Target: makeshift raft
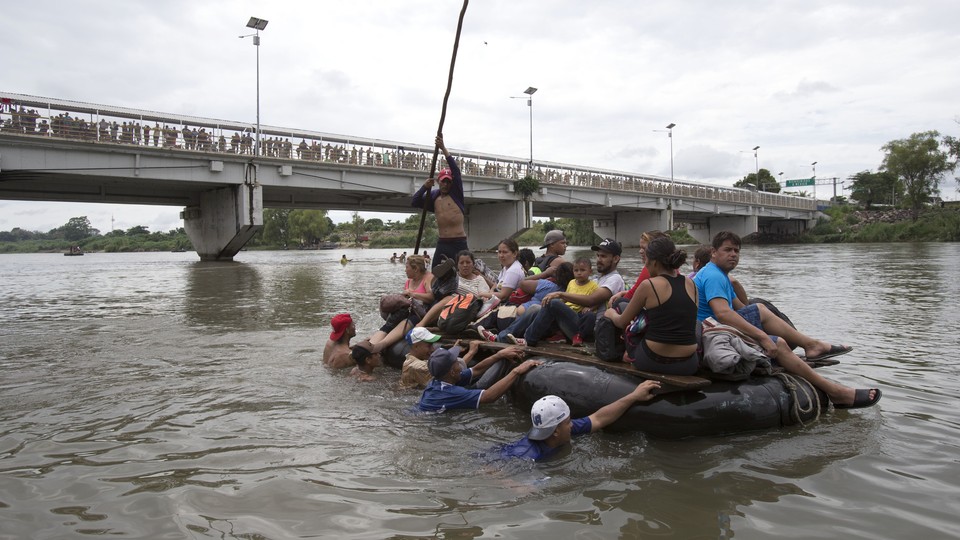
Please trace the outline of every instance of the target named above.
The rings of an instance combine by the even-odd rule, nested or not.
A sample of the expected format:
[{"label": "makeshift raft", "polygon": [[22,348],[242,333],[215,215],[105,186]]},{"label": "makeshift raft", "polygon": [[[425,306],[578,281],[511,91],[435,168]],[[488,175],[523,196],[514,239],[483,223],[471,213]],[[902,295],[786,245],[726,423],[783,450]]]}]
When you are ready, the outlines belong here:
[{"label": "makeshift raft", "polygon": [[[574,417],[586,416],[628,394],[644,379],[659,380],[663,388],[652,401],[635,404],[618,420],[605,429],[616,431],[640,431],[657,438],[676,438],[723,435],[812,423],[830,406],[827,396],[804,379],[792,375],[756,376],[738,381],[727,381],[695,376],[678,376],[639,371],[625,363],[600,361],[586,348],[548,345],[544,347],[525,347],[526,357],[544,360],[544,364],[526,374],[512,389],[513,397],[526,407],[545,395],[558,395],[568,404]],[[494,351],[510,345],[485,341],[480,348]],[[836,360],[809,363],[815,367],[837,364]]]},{"label": "makeshift raft", "polygon": [[[713,375],[697,376],[670,375],[641,371],[626,363],[602,361],[593,356],[591,347],[574,347],[567,345],[546,344],[538,347],[523,347],[525,358],[543,360],[544,364],[527,373],[511,389],[514,399],[526,408],[544,395],[558,395],[568,404],[574,417],[586,416],[628,394],[643,380],[657,380],[663,384],[656,398],[649,401],[635,404],[621,418],[605,429],[613,431],[640,431],[657,438],[677,438],[724,435],[807,424],[815,421],[829,406],[828,397],[803,378],[785,373],[771,376],[754,376],[738,381],[720,380]],[[408,346],[402,342],[386,353],[386,364],[400,368]],[[482,341],[480,349],[489,355],[512,344]],[[807,363],[814,367],[834,365],[839,361],[831,359]],[[449,346],[453,341],[446,340],[444,346]]]}]

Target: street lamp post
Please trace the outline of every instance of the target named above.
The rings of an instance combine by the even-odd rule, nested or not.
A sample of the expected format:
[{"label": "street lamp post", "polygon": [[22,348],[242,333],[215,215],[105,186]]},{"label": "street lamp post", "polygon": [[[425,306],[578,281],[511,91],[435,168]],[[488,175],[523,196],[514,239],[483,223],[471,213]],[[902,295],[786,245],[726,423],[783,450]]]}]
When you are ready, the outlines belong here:
[{"label": "street lamp post", "polygon": [[676,124],[674,123],[670,123],[665,127],[669,130],[668,135],[669,140],[670,138],[670,152],[671,158],[670,162],[671,182],[671,190],[672,192],[674,181],[674,157],[673,148],[672,131]]},{"label": "street lamp post", "polygon": [[259,59],[259,50],[260,42],[259,31],[264,30],[268,23],[268,20],[251,17],[245,26],[257,30],[254,34],[239,36],[240,38],[253,37],[253,43],[256,48],[256,135],[254,155],[260,156],[260,94]]},{"label": "street lamp post", "polygon": [[[533,133],[532,129],[533,124],[532,109],[532,95],[537,92],[538,89],[534,87],[528,87],[523,93],[527,95],[527,102],[529,109],[529,122],[530,128],[529,127],[530,146],[530,157],[528,165],[528,175],[533,176]],[[524,96],[511,96],[511,98],[518,99],[522,99]]]},{"label": "street lamp post", "polygon": [[815,161],[811,163],[812,169],[813,191],[814,198],[815,204],[817,199],[816,194],[816,170],[815,166],[819,162]]},{"label": "street lamp post", "polygon": [[[758,191],[764,191],[759,178],[759,170],[758,153],[759,145],[754,147],[750,150],[754,153],[755,161],[755,178],[756,186]],[[744,150],[740,153],[748,153],[749,151]]]},{"label": "street lamp post", "polygon": [[673,151],[672,130],[676,125],[675,123],[671,123],[667,125],[665,130],[652,130],[655,132],[667,132],[670,140],[670,193],[673,194],[674,190],[674,162]]}]

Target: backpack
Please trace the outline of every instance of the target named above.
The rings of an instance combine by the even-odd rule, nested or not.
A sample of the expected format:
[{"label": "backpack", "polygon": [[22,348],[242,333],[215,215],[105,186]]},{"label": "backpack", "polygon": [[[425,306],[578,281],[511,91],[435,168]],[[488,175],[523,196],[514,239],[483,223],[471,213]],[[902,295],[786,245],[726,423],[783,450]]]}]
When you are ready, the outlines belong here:
[{"label": "backpack", "polygon": [[433,269],[434,277],[431,287],[431,291],[434,296],[434,301],[438,302],[442,299],[456,292],[458,285],[458,276],[454,266],[456,266],[453,260],[441,255],[445,260],[439,264]]},{"label": "backpack", "polygon": [[475,296],[471,293],[465,294],[457,294],[451,300],[442,310],[439,317],[438,326],[441,333],[446,334],[458,334],[465,330],[468,324],[475,319],[483,303],[482,299]]},{"label": "backpack", "polygon": [[[616,327],[612,320],[607,318],[602,312],[597,314],[594,331],[595,351],[595,355],[602,360],[610,362],[621,361],[626,350],[624,331]],[[621,298],[611,307],[619,313],[625,309],[629,302],[626,298]]]},{"label": "backpack", "polygon": [[380,302],[379,309],[381,317],[386,321],[393,314],[402,310],[407,310],[406,314],[402,316],[405,318],[409,315],[409,310],[411,303],[410,299],[401,294],[388,294],[381,297]]}]

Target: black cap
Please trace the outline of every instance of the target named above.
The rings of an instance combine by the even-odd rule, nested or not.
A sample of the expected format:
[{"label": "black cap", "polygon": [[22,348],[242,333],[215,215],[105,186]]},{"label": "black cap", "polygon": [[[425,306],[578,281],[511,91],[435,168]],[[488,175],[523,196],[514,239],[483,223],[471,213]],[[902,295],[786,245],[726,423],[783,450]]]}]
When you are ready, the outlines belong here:
[{"label": "black cap", "polygon": [[591,249],[594,251],[600,251],[600,250],[608,252],[616,256],[620,256],[622,253],[622,247],[620,243],[615,240],[611,238],[606,238],[597,245],[592,246]]}]

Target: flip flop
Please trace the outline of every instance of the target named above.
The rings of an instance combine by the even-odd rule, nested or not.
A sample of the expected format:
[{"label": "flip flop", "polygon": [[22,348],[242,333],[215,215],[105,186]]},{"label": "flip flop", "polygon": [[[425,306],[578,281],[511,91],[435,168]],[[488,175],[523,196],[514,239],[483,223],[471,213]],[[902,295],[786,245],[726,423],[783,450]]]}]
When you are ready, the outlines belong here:
[{"label": "flip flop", "polygon": [[821,360],[834,357],[845,354],[853,350],[853,347],[842,345],[831,345],[830,350],[820,355],[812,357],[805,357],[809,361],[814,361]]},{"label": "flip flop", "polygon": [[[836,409],[851,409],[871,407],[877,403],[882,398],[882,392],[878,389],[856,389],[854,403],[850,405],[833,404]],[[869,397],[870,390],[875,390],[875,397],[871,400]]]}]

